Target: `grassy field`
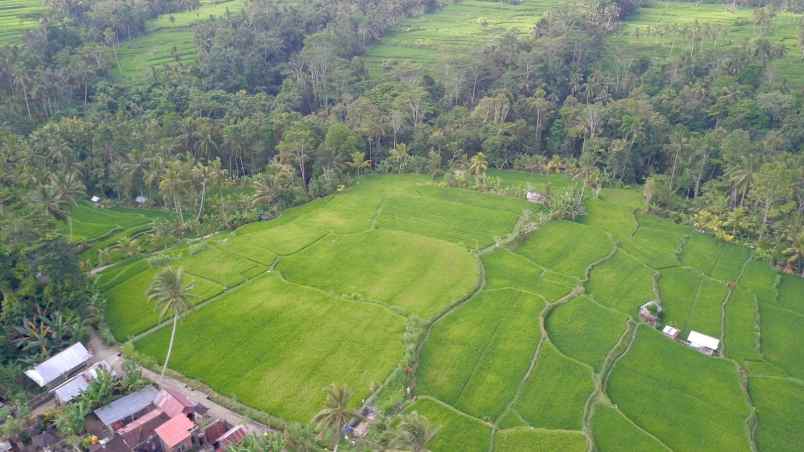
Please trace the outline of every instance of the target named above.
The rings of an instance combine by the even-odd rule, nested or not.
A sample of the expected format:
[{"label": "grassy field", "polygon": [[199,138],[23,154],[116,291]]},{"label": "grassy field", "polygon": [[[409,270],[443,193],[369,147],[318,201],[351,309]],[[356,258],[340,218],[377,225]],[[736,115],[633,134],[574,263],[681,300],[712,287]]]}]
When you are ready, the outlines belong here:
[{"label": "grassy field", "polygon": [[71,211],[70,218],[72,225],[72,230],[68,221],[61,226],[61,232],[70,237],[71,241],[79,242],[95,240],[116,232],[132,231],[140,227],[145,226],[157,219],[164,218],[170,218],[171,214],[161,210],[120,208],[99,208],[88,202],[81,202]]},{"label": "grassy field", "polygon": [[371,48],[365,57],[370,65],[379,71],[387,62],[411,62],[437,71],[439,64],[446,62],[447,58],[469,56],[472,50],[486,45],[494,39],[509,31],[522,35],[529,33],[545,11],[557,4],[558,0],[523,0],[519,5],[493,0],[465,0],[460,2],[450,3],[436,13],[407,19],[400,24],[377,45]]},{"label": "grassy field", "polygon": [[[728,4],[715,4],[660,1],[640,8],[638,13],[628,19],[620,32],[609,40],[609,51],[614,57],[608,60],[614,63],[626,59],[632,59],[637,57],[662,58],[689,52],[688,38],[693,27],[712,26],[716,40],[706,39],[703,44],[706,49],[716,46],[733,46],[746,42],[756,34],[752,9],[748,8],[731,9]],[[772,64],[773,71],[792,82],[795,86],[804,87],[804,66],[802,62],[802,52],[798,44],[798,25],[801,15],[789,13],[780,13],[773,19],[768,37],[770,41],[776,44],[783,44],[786,49],[786,55]]]},{"label": "grassy field", "polygon": [[24,32],[36,27],[39,23],[39,19],[45,8],[44,1],[38,0],[3,0],[0,4],[0,46],[17,43]]},{"label": "grassy field", "polygon": [[[355,392],[355,404],[388,378],[389,384],[380,394],[377,406],[421,412],[439,429],[428,448],[434,451],[587,450],[589,444],[602,451],[649,450],[750,450],[749,402],[757,409],[759,450],[790,450],[798,439],[794,414],[800,410],[799,385],[804,378],[800,279],[781,275],[740,247],[724,246],[683,226],[639,213],[638,189],[603,190],[599,199],[588,200],[588,214],[581,223],[551,221],[527,238],[499,248],[487,247],[510,232],[527,203],[518,199],[438,186],[422,176],[371,176],[343,192],[288,211],[275,220],[253,224],[170,250],[168,264],[183,267],[194,283],[195,302],[202,305],[180,321],[172,368],[246,404],[288,420],[308,422],[324,401],[323,388],[332,382],[348,384]],[[158,268],[144,259],[103,272],[97,281],[108,295],[107,321],[120,341],[149,330],[134,343],[138,350],[158,361],[163,358],[170,329],[148,331],[160,321],[144,294]],[[639,305],[658,296],[666,310],[666,320],[687,330],[693,328],[724,339],[724,357],[710,358],[672,341],[645,325],[634,330]],[[405,325],[412,316],[435,321],[427,330],[412,380],[416,399],[403,404],[407,381],[401,363]],[[560,177],[498,172],[505,183],[538,186],[567,184]],[[749,389],[742,384],[741,373],[750,380]]]},{"label": "grassy field", "polygon": [[172,62],[185,62],[192,61],[196,54],[196,49],[193,39],[192,25],[208,20],[212,17],[223,17],[227,12],[238,13],[243,7],[246,0],[202,0],[199,9],[161,16],[148,22],[146,26],[146,34],[122,44],[119,51],[120,64],[115,71],[117,77],[133,82],[138,82],[143,80],[151,74],[152,68]]}]

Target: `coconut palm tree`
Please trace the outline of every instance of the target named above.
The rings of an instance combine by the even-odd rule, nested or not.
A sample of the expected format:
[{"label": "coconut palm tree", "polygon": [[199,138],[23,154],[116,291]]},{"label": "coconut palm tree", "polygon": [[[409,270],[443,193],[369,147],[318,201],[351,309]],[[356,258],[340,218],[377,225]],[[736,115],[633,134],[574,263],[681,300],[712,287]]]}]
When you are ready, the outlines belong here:
[{"label": "coconut palm tree", "polygon": [[413,412],[402,416],[398,424],[395,429],[391,431],[391,438],[388,445],[395,450],[403,450],[415,452],[427,452],[426,444],[436,435],[437,431],[430,423],[428,419],[416,412]]},{"label": "coconut palm tree", "polygon": [[160,320],[167,315],[173,315],[173,321],[172,330],[168,347],[161,373],[163,378],[172,352],[179,317],[190,309],[192,294],[191,295],[192,284],[185,283],[183,272],[182,268],[175,269],[171,267],[167,267],[155,276],[146,294],[149,300],[154,303],[159,311],[160,316]]},{"label": "coconut palm tree", "polygon": [[359,414],[349,408],[349,402],[351,398],[351,391],[344,385],[331,384],[326,390],[327,396],[325,407],[316,414],[313,421],[317,428],[323,432],[329,432],[333,438],[333,451],[337,451],[343,429],[354,417],[360,417]]},{"label": "coconut palm tree", "polygon": [[469,172],[474,176],[479,178],[485,176],[486,172],[488,168],[488,162],[485,156],[481,151],[472,157],[470,161]]},{"label": "coconut palm tree", "polygon": [[355,171],[359,178],[361,169],[368,168],[370,167],[371,163],[369,160],[365,160],[364,152],[357,151],[352,153],[351,157],[352,160],[346,164]]}]

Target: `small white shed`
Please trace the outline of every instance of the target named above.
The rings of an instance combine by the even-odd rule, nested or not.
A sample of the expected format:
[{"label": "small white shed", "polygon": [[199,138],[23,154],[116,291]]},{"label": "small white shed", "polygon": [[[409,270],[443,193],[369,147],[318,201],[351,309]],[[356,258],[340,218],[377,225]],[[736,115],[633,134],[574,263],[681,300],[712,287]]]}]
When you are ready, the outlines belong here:
[{"label": "small white shed", "polygon": [[712,351],[717,351],[719,348],[720,340],[715,338],[693,330],[689,334],[687,340],[692,347],[700,349],[708,349]]}]

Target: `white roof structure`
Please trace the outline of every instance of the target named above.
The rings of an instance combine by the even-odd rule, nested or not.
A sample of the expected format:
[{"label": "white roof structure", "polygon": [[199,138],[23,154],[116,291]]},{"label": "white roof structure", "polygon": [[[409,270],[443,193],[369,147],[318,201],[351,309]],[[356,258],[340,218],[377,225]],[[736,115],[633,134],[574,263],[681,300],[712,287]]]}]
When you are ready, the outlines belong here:
[{"label": "white roof structure", "polygon": [[147,198],[141,195],[140,195],[135,198],[135,202],[139,204],[144,204],[147,200]]},{"label": "white roof structure", "polygon": [[676,337],[679,333],[678,329],[669,325],[665,325],[662,331],[665,335],[672,337]]},{"label": "white roof structure", "polygon": [[689,334],[687,339],[691,346],[698,348],[703,347],[713,350],[718,350],[720,342],[720,340],[704,334],[700,333],[696,331],[691,331]]},{"label": "white roof structure", "polygon": [[26,371],[24,373],[41,387],[43,387],[87,362],[93,356],[79,341],[34,368]]},{"label": "white roof structure", "polygon": [[96,195],[94,195],[91,197],[91,201],[94,203],[96,203],[100,201],[102,199]]},{"label": "white roof structure", "polygon": [[90,384],[97,376],[100,369],[102,368],[113,374],[114,372],[110,365],[105,360],[95,364],[85,371],[75,376],[52,391],[61,404],[69,402],[83,393],[88,388]]}]

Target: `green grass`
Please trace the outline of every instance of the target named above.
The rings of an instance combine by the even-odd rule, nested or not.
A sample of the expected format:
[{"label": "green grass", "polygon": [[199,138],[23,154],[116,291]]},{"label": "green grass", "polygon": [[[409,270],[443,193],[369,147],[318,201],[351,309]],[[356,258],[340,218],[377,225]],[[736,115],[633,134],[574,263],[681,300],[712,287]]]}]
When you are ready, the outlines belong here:
[{"label": "green grass", "polygon": [[240,11],[245,4],[245,0],[201,0],[201,6],[195,10],[163,15],[149,21],[146,25],[146,34],[121,44],[118,54],[120,62],[115,71],[117,77],[134,83],[144,81],[152,72],[152,68],[176,61],[186,63],[194,60],[196,52],[192,27],[196,24],[206,21],[213,17],[223,17],[227,12],[236,13]]},{"label": "green grass", "polygon": [[[170,218],[171,214],[165,211],[149,209],[112,208],[103,208],[97,207],[88,202],[81,202],[71,210],[72,234],[71,240],[79,242],[96,239],[114,231],[123,231],[149,224],[156,219],[165,218]],[[61,227],[61,232],[69,237],[70,232],[69,223],[65,222]]]},{"label": "green grass", "polygon": [[[160,269],[144,266],[137,261],[133,266],[130,277],[105,292],[108,300],[105,311],[105,317],[117,340],[123,341],[156,325],[160,321],[156,306],[146,298],[146,293],[155,276]],[[193,285],[193,303],[198,304],[222,292],[223,286],[203,278],[187,275],[189,283]],[[137,272],[137,268],[142,270]]]},{"label": "green grass", "polygon": [[524,376],[540,338],[539,315],[545,304],[537,297],[514,290],[498,290],[483,293],[468,302],[436,324],[422,353],[418,381],[418,393],[431,395],[464,411],[478,417],[492,421],[501,414]]},{"label": "green grass", "polygon": [[587,440],[583,433],[578,432],[546,430],[520,427],[515,429],[500,430],[495,433],[495,452],[517,452],[521,451],[538,452],[553,452],[557,451],[568,452],[585,452],[587,448]]},{"label": "green grass", "polygon": [[661,271],[660,289],[665,321],[684,329],[694,329],[716,337],[720,336],[721,322],[721,306],[727,294],[727,288],[723,283],[712,280],[688,268],[679,267]]},{"label": "green grass", "polygon": [[586,401],[593,391],[592,370],[564,356],[549,342],[545,342],[537,359],[536,367],[525,383],[524,390],[514,406],[517,413],[532,427],[554,429],[580,430],[582,424],[582,418]]},{"label": "green grass", "polygon": [[801,427],[804,423],[804,383],[776,378],[751,378],[749,386],[753,402],[756,407],[759,424],[757,438],[759,449],[765,451],[786,452],[800,451],[804,442],[804,431]]},{"label": "green grass", "polygon": [[551,339],[557,348],[567,355],[592,366],[599,371],[606,356],[616,343],[625,330],[626,316],[602,307],[594,303],[588,297],[579,297],[554,309],[547,318],[546,327]]},{"label": "green grass", "polygon": [[[672,55],[678,55],[688,51],[687,37],[690,33],[683,26],[691,27],[697,24],[723,27],[718,33],[718,47],[735,47],[756,36],[751,8],[738,8],[733,10],[726,4],[714,4],[683,2],[670,2],[662,1],[640,8],[637,14],[630,17],[620,31],[608,40],[608,51],[611,56],[608,60],[613,63],[621,60],[615,55],[624,55],[628,58],[645,57],[656,59],[665,59]],[[801,16],[797,14],[787,13],[779,13],[773,20],[769,38],[772,43],[785,45],[787,55],[771,64],[772,70],[799,86],[804,85],[804,67],[801,63],[801,50],[798,45],[798,22]],[[648,30],[658,27],[665,27],[671,24],[678,28],[668,33],[649,33]],[[704,45],[706,49],[713,48],[715,43],[708,40]]]},{"label": "green grass", "polygon": [[481,48],[506,32],[511,31],[521,36],[527,35],[545,12],[551,7],[559,3],[555,0],[524,0],[518,5],[491,0],[465,0],[460,2],[448,4],[436,13],[410,18],[403,21],[377,45],[370,49],[365,57],[370,66],[377,70],[384,64],[390,62],[410,62],[439,71],[439,65],[446,62],[449,57],[468,57],[474,49]]},{"label": "green grass", "polygon": [[639,223],[639,227],[631,240],[623,240],[622,246],[627,251],[645,264],[657,269],[679,265],[677,253],[683,240],[690,231],[687,227],[673,223],[669,220],[651,216],[639,215],[637,219]]},{"label": "green grass", "polygon": [[553,193],[571,185],[573,180],[562,174],[538,174],[522,171],[504,170],[490,169],[487,176],[499,178],[502,184],[506,186],[521,188],[523,192],[522,195],[524,198],[526,190],[530,189],[546,193],[548,185]]},{"label": "green grass", "polygon": [[538,294],[551,302],[555,301],[570,293],[577,283],[573,278],[547,271],[533,264],[525,257],[504,249],[491,254],[482,256],[482,260],[486,273],[486,289],[513,288]]},{"label": "green grass", "polygon": [[778,290],[778,296],[779,304],[785,308],[798,313],[804,316],[804,279],[797,276],[787,275],[782,275]]},{"label": "green grass", "polygon": [[759,344],[759,329],[758,308],[755,300],[755,296],[752,292],[738,287],[733,293],[726,306],[725,316],[725,354],[729,357],[740,361],[761,359]]},{"label": "green grass", "polygon": [[641,208],[643,204],[641,193],[637,190],[627,189],[603,189],[599,198],[587,202],[587,214],[584,219],[585,224],[601,228],[609,232],[619,241],[627,241],[631,239],[638,226],[634,213],[636,209]]},{"label": "green grass", "polygon": [[410,412],[416,412],[427,418],[436,430],[436,435],[427,445],[428,449],[434,452],[464,451],[469,452],[484,452],[488,450],[491,438],[491,428],[482,422],[460,414],[431,399],[425,398],[420,398],[406,410]]},{"label": "green grass", "polygon": [[636,318],[640,306],[646,302],[655,298],[653,290],[653,274],[651,270],[621,250],[618,250],[613,257],[602,264],[595,267],[591,273],[588,289],[596,301],[632,317]]},{"label": "green grass", "polygon": [[748,406],[745,394],[741,391],[736,369],[733,363],[723,360],[709,358],[693,350],[680,346],[664,337],[658,331],[642,326],[638,331],[636,342],[628,353],[617,364],[609,380],[608,393],[613,402],[633,421],[658,437],[673,450],[696,451],[709,451],[713,450],[750,451],[745,421],[748,415]]},{"label": "green grass", "polygon": [[43,1],[39,0],[4,0],[0,5],[0,46],[19,43],[24,32],[37,27],[40,18],[45,9],[45,5]]},{"label": "green grass", "polygon": [[413,234],[396,231],[378,230],[360,234],[327,237],[313,246],[282,261],[278,268],[288,280],[342,295],[377,301],[391,305],[424,318],[429,318],[440,312],[448,305],[466,296],[477,287],[480,275],[477,261],[465,249],[453,244]]},{"label": "green grass", "polygon": [[202,250],[195,254],[191,254],[192,247],[185,251],[182,257],[171,263],[173,267],[183,268],[187,273],[201,277],[226,287],[232,287],[267,270],[267,267],[251,260],[242,258],[236,255],[228,253],[218,246],[201,243]]},{"label": "green grass", "polygon": [[631,422],[619,411],[615,408],[603,405],[595,405],[592,420],[592,433],[595,444],[600,452],[622,452],[667,450],[664,446],[654,438],[640,429]]},{"label": "green grass", "polygon": [[775,305],[767,303],[760,303],[761,337],[761,350],[767,360],[783,369],[789,374],[800,379],[804,379],[804,333],[804,316],[791,311],[780,308]]},{"label": "green grass", "polygon": [[[227,294],[221,299],[194,312],[180,323],[171,367],[192,378],[200,378],[222,395],[232,396],[249,405],[293,421],[308,422],[323,404],[325,394],[322,389],[331,383],[347,383],[355,393],[353,404],[366,397],[372,384],[380,383],[390,372],[401,357],[402,347],[400,338],[404,327],[404,320],[381,307],[368,304],[338,301],[316,291],[283,282],[277,275],[265,275]],[[171,328],[164,328],[136,343],[137,348],[159,360],[163,358]],[[367,326],[355,332],[355,325]]]},{"label": "green grass", "polygon": [[559,273],[576,278],[581,279],[585,277],[588,266],[605,257],[612,251],[613,245],[606,234],[599,229],[576,223],[562,221],[548,223],[534,233],[530,237],[516,252],[527,257],[537,264]]}]

